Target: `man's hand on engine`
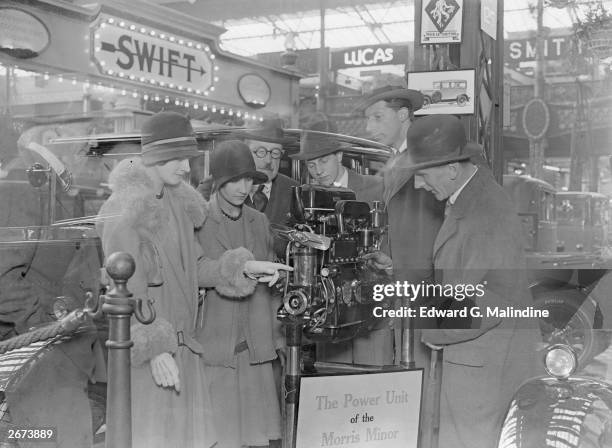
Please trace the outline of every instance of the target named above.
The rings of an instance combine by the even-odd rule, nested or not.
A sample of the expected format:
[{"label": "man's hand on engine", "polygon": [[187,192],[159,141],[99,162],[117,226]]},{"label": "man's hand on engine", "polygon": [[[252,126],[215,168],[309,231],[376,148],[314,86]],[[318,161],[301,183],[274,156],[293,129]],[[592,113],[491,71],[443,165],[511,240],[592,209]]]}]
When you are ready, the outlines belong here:
[{"label": "man's hand on engine", "polygon": [[244,274],[248,277],[262,283],[268,283],[268,286],[273,286],[278,280],[280,275],[280,271],[293,271],[292,267],[281,263],[277,263],[266,261],[254,260],[250,260],[245,263]]},{"label": "man's hand on engine", "polygon": [[368,265],[375,269],[389,273],[392,273],[393,265],[391,258],[383,252],[377,251],[364,254],[362,257],[363,260],[366,260]]},{"label": "man's hand on engine", "polygon": [[152,375],[155,382],[158,386],[165,387],[173,387],[178,392],[180,392],[180,385],[179,370],[175,360],[170,353],[164,352],[150,360],[150,364]]}]

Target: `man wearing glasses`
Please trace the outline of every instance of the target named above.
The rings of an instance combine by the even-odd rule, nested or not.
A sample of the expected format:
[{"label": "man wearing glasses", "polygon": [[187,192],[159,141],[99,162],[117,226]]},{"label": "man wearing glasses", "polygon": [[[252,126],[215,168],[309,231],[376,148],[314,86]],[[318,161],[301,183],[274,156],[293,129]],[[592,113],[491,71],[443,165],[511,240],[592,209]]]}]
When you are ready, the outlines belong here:
[{"label": "man wearing glasses", "polygon": [[290,211],[291,193],[291,187],[300,185],[289,177],[279,173],[280,162],[284,151],[282,145],[288,141],[283,132],[281,119],[268,119],[263,121],[261,127],[241,134],[252,153],[257,170],[268,176],[268,182],[255,186],[245,203],[250,206],[264,213],[272,224],[285,225]]}]

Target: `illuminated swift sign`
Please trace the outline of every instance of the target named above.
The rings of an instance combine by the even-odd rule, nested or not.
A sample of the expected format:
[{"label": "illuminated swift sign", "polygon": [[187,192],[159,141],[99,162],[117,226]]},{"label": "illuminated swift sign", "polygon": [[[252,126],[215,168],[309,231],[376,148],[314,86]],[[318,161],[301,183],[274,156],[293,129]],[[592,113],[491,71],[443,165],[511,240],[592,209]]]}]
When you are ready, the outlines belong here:
[{"label": "illuminated swift sign", "polygon": [[108,18],[99,23],[92,29],[93,55],[98,68],[103,74],[149,85],[206,95],[214,89],[214,84],[218,79],[215,72],[219,69],[214,63],[215,56],[208,46],[162,32],[150,29],[134,24],[129,24],[120,19]]}]

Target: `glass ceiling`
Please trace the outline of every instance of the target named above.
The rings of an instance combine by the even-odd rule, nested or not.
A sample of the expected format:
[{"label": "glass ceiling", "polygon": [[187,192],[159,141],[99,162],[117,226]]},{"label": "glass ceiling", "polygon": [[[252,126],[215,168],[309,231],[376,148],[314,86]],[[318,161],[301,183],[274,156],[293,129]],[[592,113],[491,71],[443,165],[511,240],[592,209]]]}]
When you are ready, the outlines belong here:
[{"label": "glass ceiling", "polygon": [[[325,42],[328,47],[337,48],[384,43],[413,41],[414,31],[413,0],[398,0],[330,9],[326,10],[325,23]],[[221,37],[222,46],[227,50],[241,55],[250,56],[260,53],[284,51],[288,47],[299,49],[319,48],[320,42],[320,18],[318,9],[290,14],[284,14],[223,20],[214,23],[228,29]],[[506,36],[513,33],[536,30],[535,0],[505,0],[504,26]],[[571,11],[566,8],[561,9],[550,6],[545,7],[543,20],[544,26],[553,29],[571,27],[576,16],[581,17],[585,8],[597,0],[579,0],[577,8]],[[612,0],[604,0],[603,4],[608,11],[612,11]]]}]

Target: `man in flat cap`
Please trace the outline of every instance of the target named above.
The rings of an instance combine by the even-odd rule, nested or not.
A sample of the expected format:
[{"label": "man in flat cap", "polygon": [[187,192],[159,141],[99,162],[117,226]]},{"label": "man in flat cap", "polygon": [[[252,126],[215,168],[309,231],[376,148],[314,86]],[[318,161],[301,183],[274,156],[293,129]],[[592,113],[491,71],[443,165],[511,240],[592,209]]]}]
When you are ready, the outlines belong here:
[{"label": "man in flat cap", "polygon": [[[413,124],[414,112],[422,107],[423,97],[420,92],[396,86],[388,86],[373,91],[358,107],[367,116],[367,129],[373,138],[396,149],[396,153],[388,162],[383,171],[384,183],[383,200],[386,206],[388,225],[388,237],[384,251],[392,258],[394,279],[418,284],[422,281],[429,282],[433,277],[433,243],[443,219],[443,205],[425,192],[416,190],[411,180],[412,172],[395,166],[400,154],[406,159],[406,134]],[[410,360],[415,362],[417,367],[425,367],[425,379],[430,360],[430,350],[418,342],[420,335],[418,328],[411,340],[417,341],[409,355]],[[396,330],[396,364],[401,358],[400,348],[404,348],[406,354],[409,346],[409,333],[405,332],[403,341],[399,341],[402,333]],[[388,262],[382,258],[378,264],[382,269]],[[407,328],[408,320],[402,319],[403,328]]]},{"label": "man in flat cap", "polygon": [[[414,171],[414,187],[427,191],[446,206],[445,219],[434,243],[433,258],[436,275],[436,284],[482,288],[483,294],[472,295],[473,304],[483,313],[481,317],[472,315],[469,325],[447,317],[438,329],[423,329],[421,335],[422,341],[435,350],[443,350],[442,389],[440,405],[440,422],[439,445],[469,448],[483,448],[495,446],[506,407],[517,387],[533,373],[536,341],[538,337],[537,322],[530,318],[498,317],[486,312],[490,309],[505,310],[508,306],[523,310],[531,304],[526,275],[520,222],[510,199],[485,166],[475,164],[470,159],[481,152],[480,146],[467,142],[461,121],[452,115],[433,115],[418,120],[407,132],[407,158],[398,161],[398,166]],[[452,309],[468,306],[456,291],[449,302]]]}]

